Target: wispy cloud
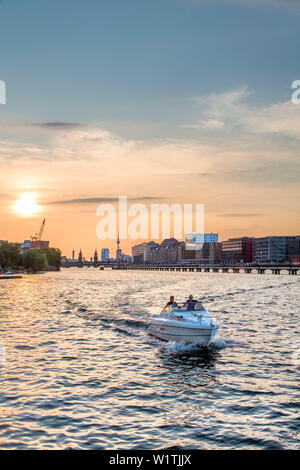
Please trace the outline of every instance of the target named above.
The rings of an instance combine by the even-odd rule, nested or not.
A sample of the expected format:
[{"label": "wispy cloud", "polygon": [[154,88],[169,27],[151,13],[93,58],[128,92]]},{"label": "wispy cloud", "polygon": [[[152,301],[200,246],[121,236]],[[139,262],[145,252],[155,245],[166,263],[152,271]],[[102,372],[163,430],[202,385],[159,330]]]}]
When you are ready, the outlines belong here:
[{"label": "wispy cloud", "polygon": [[[120,198],[116,197],[89,197],[87,198],[83,198],[65,199],[54,201],[49,202],[48,204],[51,205],[62,205],[83,204],[96,204],[107,203],[118,203]],[[143,202],[154,200],[160,200],[165,198],[163,197],[141,196],[140,197],[136,197],[128,198],[129,203],[130,202],[135,201],[145,201]]]},{"label": "wispy cloud", "polygon": [[218,214],[219,217],[238,218],[243,217],[259,217],[267,215],[268,214],[256,213],[226,213],[224,214]]},{"label": "wispy cloud", "polygon": [[202,120],[196,122],[198,123],[191,124],[187,124],[181,126],[185,128],[198,129],[219,129],[223,127],[224,127],[224,122],[214,119],[206,119],[208,120]]},{"label": "wispy cloud", "polygon": [[233,131],[239,129],[245,132],[258,135],[263,134],[276,135],[280,135],[300,140],[300,117],[299,108],[290,101],[287,102],[277,103],[267,107],[256,107],[249,104],[248,99],[251,93],[246,86],[235,90],[219,94],[213,93],[207,96],[196,97],[195,100],[200,106],[202,119],[193,124],[183,126],[198,129],[206,129],[213,128]]},{"label": "wispy cloud", "polygon": [[31,123],[30,126],[32,127],[50,130],[55,131],[67,130],[71,130],[79,128],[86,126],[86,124],[70,122],[59,121],[55,121],[53,122],[49,122]]},{"label": "wispy cloud", "polygon": [[[241,4],[257,6],[267,5],[272,6],[294,7],[299,7],[299,0],[222,0],[228,3],[235,4]],[[197,0],[200,1],[204,1],[202,0]]]}]

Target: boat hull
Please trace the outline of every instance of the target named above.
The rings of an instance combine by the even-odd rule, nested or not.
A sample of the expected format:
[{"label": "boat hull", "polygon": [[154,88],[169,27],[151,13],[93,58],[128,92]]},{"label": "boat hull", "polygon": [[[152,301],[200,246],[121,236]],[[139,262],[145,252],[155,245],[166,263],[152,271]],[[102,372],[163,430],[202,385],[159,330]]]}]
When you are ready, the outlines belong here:
[{"label": "boat hull", "polygon": [[204,347],[208,346],[213,340],[220,326],[217,325],[213,327],[192,328],[188,327],[179,326],[162,324],[158,322],[150,322],[148,329],[148,333],[153,336],[165,341],[192,343],[197,344]]}]

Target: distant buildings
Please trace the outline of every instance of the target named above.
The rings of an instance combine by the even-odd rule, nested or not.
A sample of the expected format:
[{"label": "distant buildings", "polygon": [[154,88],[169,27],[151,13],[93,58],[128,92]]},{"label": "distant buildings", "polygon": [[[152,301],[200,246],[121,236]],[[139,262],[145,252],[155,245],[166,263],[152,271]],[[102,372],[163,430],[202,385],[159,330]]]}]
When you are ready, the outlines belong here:
[{"label": "distant buildings", "polygon": [[128,255],[122,253],[120,257],[119,262],[124,265],[131,264],[132,262],[132,256]]},{"label": "distant buildings", "polygon": [[[73,265],[76,266],[93,265],[97,268],[102,263],[107,263],[121,265],[127,265],[131,263],[138,264],[176,264],[217,265],[236,265],[241,264],[300,263],[300,236],[269,236],[256,238],[252,237],[243,237],[231,238],[221,242],[211,240],[218,240],[218,234],[213,233],[209,234],[205,234],[203,246],[199,249],[191,250],[186,248],[186,243],[172,238],[166,239],[159,243],[152,241],[137,244],[132,247],[132,256],[124,254],[120,248],[120,241],[118,237],[117,243],[116,258],[110,258],[109,248],[102,248],[101,252],[101,263],[96,248],[94,255],[89,262],[86,262],[80,249],[78,259],[75,259],[75,251],[72,252],[72,259],[68,259],[66,263],[69,267]],[[30,247],[31,241],[24,241]]]},{"label": "distant buildings", "polygon": [[132,255],[133,263],[138,264],[144,264],[148,263],[155,264],[177,262],[178,260],[178,247],[183,242],[179,242],[173,238],[164,240],[161,244],[156,243],[152,241],[136,245],[132,247]]},{"label": "distant buildings", "polygon": [[116,261],[119,262],[121,262],[122,252],[122,250],[120,248],[120,242],[119,237],[118,235],[117,244],[116,257]]},{"label": "distant buildings", "polygon": [[49,246],[49,241],[37,240],[33,240],[35,241],[31,241],[31,248],[48,248]]},{"label": "distant buildings", "polygon": [[254,260],[259,263],[270,263],[287,261],[294,262],[300,257],[300,236],[268,236],[268,237],[255,238],[254,249]]},{"label": "distant buildings", "polygon": [[49,241],[39,240],[24,240],[24,241],[21,245],[21,251],[24,251],[31,248],[48,248],[49,246]]},{"label": "distant buildings", "polygon": [[86,258],[83,255],[81,248],[79,252],[78,257],[75,256],[75,250],[72,250],[72,258],[68,258],[63,255],[63,261],[62,265],[65,267],[71,267],[73,266],[78,267],[89,266],[93,265],[95,268],[99,267],[103,263],[107,263],[112,264],[117,263],[122,265],[126,265],[132,263],[132,256],[124,254],[121,249],[118,248],[117,252],[118,256],[118,261],[114,258],[109,258],[109,249],[104,247],[101,251],[101,262],[96,248],[93,255]]},{"label": "distant buildings", "polygon": [[142,264],[150,262],[150,252],[156,248],[159,247],[159,244],[152,241],[148,242],[147,242],[136,245],[132,247],[132,257],[133,263],[138,264]]},{"label": "distant buildings", "polygon": [[204,243],[201,249],[187,250],[185,242],[181,242],[173,238],[167,239],[160,244],[156,243],[152,241],[139,244],[132,247],[132,256],[134,264],[171,264],[175,263],[215,264],[227,264],[254,263],[261,264],[290,262],[295,263],[300,263],[300,236],[270,236],[257,238],[251,237],[244,237],[232,238],[222,242],[218,242],[218,234],[205,234],[204,239]]},{"label": "distant buildings", "polygon": [[109,249],[107,248],[103,248],[101,251],[101,261],[104,262],[108,262],[109,260]]},{"label": "distant buildings", "polygon": [[24,240],[24,241],[21,245],[21,251],[25,251],[26,249],[30,249],[31,247],[31,240]]},{"label": "distant buildings", "polygon": [[204,235],[204,243],[218,243],[218,233],[207,233],[205,234]]},{"label": "distant buildings", "polygon": [[80,249],[78,257],[78,265],[79,267],[83,267],[83,257],[81,249]]},{"label": "distant buildings", "polygon": [[94,267],[98,267],[99,263],[98,262],[98,253],[96,248],[95,250],[93,259],[93,263]]},{"label": "distant buildings", "polygon": [[197,250],[187,250],[184,242],[179,246],[178,253],[178,261],[182,263],[187,263],[194,262],[198,264],[214,264],[221,263],[222,255],[222,243],[204,243],[202,248]]},{"label": "distant buildings", "polygon": [[166,239],[159,245],[157,246],[152,246],[149,252],[149,262],[153,264],[170,263],[176,263],[178,260],[178,249],[182,242],[180,242],[174,238]]},{"label": "distant buildings", "polygon": [[282,236],[269,236],[267,237],[263,237],[255,239],[254,246],[254,253],[253,257],[256,262],[260,263],[277,262],[283,262],[286,258],[286,237]]},{"label": "distant buildings", "polygon": [[222,242],[222,262],[226,264],[247,263],[252,262],[253,258],[253,252],[254,238],[244,237],[237,238],[230,238],[229,240]]},{"label": "distant buildings", "polygon": [[287,260],[293,263],[300,263],[300,236],[291,236],[287,237]]}]

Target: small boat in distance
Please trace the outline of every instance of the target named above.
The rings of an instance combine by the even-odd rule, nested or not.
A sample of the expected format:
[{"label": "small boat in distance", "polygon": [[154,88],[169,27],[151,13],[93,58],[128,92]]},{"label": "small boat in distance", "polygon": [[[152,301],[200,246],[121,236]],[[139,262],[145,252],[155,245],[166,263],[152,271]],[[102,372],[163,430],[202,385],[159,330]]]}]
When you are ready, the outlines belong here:
[{"label": "small boat in distance", "polygon": [[208,346],[213,340],[219,328],[219,323],[203,306],[201,302],[196,301],[181,304],[177,303],[173,305],[167,305],[160,314],[153,315],[150,320],[147,330],[149,334],[162,340],[167,341],[182,341],[188,343],[194,343],[204,347]]}]

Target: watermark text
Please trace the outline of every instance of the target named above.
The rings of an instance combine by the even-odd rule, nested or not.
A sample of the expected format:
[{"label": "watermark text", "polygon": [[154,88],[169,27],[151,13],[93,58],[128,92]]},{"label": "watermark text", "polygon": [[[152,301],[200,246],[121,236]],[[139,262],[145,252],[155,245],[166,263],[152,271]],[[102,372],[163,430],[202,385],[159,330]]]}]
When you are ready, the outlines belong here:
[{"label": "watermark text", "polygon": [[0,104],[1,104],[5,105],[6,103],[6,83],[2,80],[0,80]]},{"label": "watermark text", "polygon": [[291,100],[293,104],[300,104],[300,80],[296,80],[292,83],[291,88],[295,90],[292,95]]},{"label": "watermark text", "polygon": [[178,239],[186,238],[186,245],[187,249],[201,249],[204,241],[204,204],[183,204],[175,203],[170,205],[166,204],[151,204],[149,209],[146,205],[139,203],[132,204],[128,206],[127,196],[120,196],[119,201],[118,208],[111,204],[100,204],[97,209],[96,216],[101,218],[97,225],[96,230],[97,236],[100,240],[111,239],[116,239],[117,235],[123,240],[128,239],[134,240],[141,239],[149,239],[149,234],[152,240],[166,239],[171,237],[171,235]]}]

